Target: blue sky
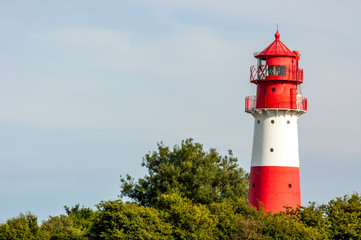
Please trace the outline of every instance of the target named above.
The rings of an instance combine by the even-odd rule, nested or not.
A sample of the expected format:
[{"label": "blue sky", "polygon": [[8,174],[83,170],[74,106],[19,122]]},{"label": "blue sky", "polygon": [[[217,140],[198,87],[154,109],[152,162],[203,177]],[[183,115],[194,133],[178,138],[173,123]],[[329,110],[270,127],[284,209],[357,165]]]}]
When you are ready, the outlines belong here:
[{"label": "blue sky", "polygon": [[23,212],[30,211],[42,218],[63,213],[63,205],[71,206],[78,203],[91,208],[102,200],[116,199],[119,192],[119,176],[127,173],[138,178],[147,173],[141,166],[142,156],[155,149],[159,140],[171,146],[191,137],[208,148],[215,147],[223,154],[231,148],[242,167],[249,171],[253,133],[253,117],[244,112],[244,97],[255,94],[255,88],[249,81],[249,66],[255,64],[253,52],[262,50],[272,42],[278,22],[282,41],[292,50],[299,50],[302,55],[300,64],[304,69],[303,95],[308,97],[309,112],[299,119],[302,203],[306,205],[308,201],[326,202],[335,197],[354,192],[361,192],[360,114],[361,90],[360,66],[361,18],[359,1],[217,1],[213,0],[185,1],[146,0],[62,1],[0,1],[0,222]]}]

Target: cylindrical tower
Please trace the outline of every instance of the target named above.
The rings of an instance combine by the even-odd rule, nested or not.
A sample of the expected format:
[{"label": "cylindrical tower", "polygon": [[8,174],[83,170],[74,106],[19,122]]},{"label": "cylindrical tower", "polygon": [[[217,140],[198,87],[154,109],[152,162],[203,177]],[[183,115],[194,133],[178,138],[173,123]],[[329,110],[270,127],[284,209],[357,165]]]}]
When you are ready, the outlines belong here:
[{"label": "cylindrical tower", "polygon": [[253,115],[255,119],[249,191],[249,202],[258,208],[263,205],[265,211],[279,212],[285,210],[284,206],[296,207],[301,204],[300,189],[299,163],[298,132],[297,121],[299,116],[307,112],[307,99],[301,95],[300,86],[303,81],[303,69],[299,68],[298,62],[300,58],[299,52],[290,50],[279,40],[280,36],[278,30],[275,35],[275,40],[263,52],[253,54],[257,60],[257,66],[251,66],[250,81],[258,86],[256,96],[252,96],[246,97],[245,104],[245,111]]}]

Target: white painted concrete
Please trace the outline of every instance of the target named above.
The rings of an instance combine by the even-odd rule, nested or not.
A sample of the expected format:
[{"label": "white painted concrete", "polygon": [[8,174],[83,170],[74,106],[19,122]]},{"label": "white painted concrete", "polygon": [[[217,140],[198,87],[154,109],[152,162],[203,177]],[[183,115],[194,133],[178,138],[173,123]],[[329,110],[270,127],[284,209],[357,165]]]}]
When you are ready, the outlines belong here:
[{"label": "white painted concrete", "polygon": [[294,110],[264,109],[256,109],[249,112],[255,117],[253,144],[251,166],[280,166],[299,167],[299,157],[298,134],[298,130],[297,121],[299,116],[305,112]]}]

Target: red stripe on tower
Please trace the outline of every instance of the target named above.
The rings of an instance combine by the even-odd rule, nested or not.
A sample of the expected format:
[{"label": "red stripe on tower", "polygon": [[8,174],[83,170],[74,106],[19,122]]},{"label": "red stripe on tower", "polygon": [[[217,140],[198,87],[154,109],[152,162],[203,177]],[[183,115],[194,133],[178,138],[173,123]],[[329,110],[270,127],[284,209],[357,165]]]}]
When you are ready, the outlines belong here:
[{"label": "red stripe on tower", "polygon": [[245,108],[246,112],[252,114],[255,120],[249,191],[249,202],[259,209],[262,205],[266,211],[278,212],[285,210],[284,206],[289,206],[294,208],[301,204],[299,168],[298,129],[297,125],[298,117],[307,112],[307,99],[301,95],[300,86],[303,82],[303,71],[298,65],[300,55],[298,51],[291,51],[279,40],[280,36],[277,30],[275,36],[275,40],[263,51],[254,55],[258,64],[255,66],[251,66],[251,72],[250,81],[257,85],[257,95],[246,97],[246,104]]}]

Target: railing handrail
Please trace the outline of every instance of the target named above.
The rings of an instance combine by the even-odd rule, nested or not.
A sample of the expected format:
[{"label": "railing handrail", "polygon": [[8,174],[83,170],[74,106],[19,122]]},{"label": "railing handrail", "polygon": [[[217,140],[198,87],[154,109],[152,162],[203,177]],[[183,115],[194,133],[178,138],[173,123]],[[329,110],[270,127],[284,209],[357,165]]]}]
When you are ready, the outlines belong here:
[{"label": "railing handrail", "polygon": [[281,78],[278,80],[285,80],[303,82],[303,69],[292,65],[286,65],[286,75],[270,75],[268,66],[276,66],[274,65],[252,65],[250,68],[250,80],[251,82],[255,82],[261,80],[268,80],[267,77],[271,77],[272,79],[269,80],[274,80],[273,78]]},{"label": "railing handrail", "polygon": [[[266,108],[275,109],[289,109],[301,111],[307,111],[307,98],[300,95],[297,95],[296,102],[292,101],[282,101],[273,103],[268,105]],[[256,109],[258,109],[257,106],[257,96],[247,96],[245,100],[245,110],[248,111]],[[291,107],[287,108],[281,107],[283,106],[287,106],[287,105]],[[294,105],[297,107],[292,107],[290,106]]]}]

